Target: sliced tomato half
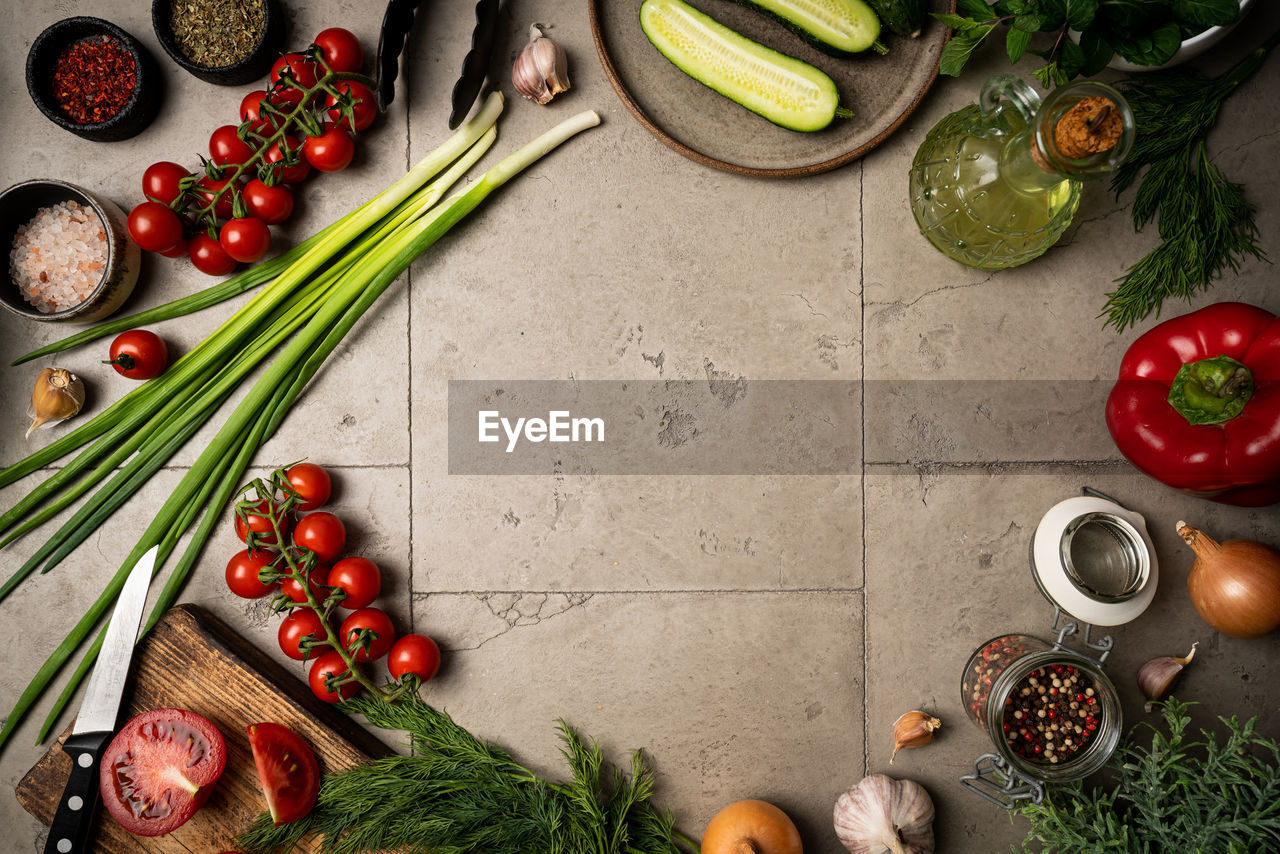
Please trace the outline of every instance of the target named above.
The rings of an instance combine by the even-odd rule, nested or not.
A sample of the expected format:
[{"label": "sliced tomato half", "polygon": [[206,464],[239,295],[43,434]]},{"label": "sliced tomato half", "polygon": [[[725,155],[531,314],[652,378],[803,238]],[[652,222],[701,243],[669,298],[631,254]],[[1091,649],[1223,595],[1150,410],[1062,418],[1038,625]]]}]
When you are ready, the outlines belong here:
[{"label": "sliced tomato half", "polygon": [[314,753],[305,741],[289,728],[276,723],[264,722],[248,726],[248,735],[258,774],[274,824],[278,826],[298,820],[308,814],[316,802],[320,781],[320,773]]},{"label": "sliced tomato half", "polygon": [[104,755],[100,768],[100,789],[103,802],[111,815],[127,832],[138,836],[151,837],[170,833],[185,823],[208,798],[225,767],[226,751],[222,735],[210,721],[196,713],[179,709],[160,709],[141,714],[129,721],[115,736]]}]

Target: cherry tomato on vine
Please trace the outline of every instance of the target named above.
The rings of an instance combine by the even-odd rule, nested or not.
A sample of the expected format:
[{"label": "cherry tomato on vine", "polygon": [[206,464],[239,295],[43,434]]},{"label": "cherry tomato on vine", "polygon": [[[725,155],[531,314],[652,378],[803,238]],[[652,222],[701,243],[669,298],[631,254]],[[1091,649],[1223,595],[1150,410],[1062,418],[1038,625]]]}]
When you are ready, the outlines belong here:
[{"label": "cherry tomato on vine", "polygon": [[344,590],[346,597],[339,606],[346,609],[355,610],[367,607],[378,597],[381,587],[381,576],[377,565],[372,561],[363,557],[347,557],[335,563],[329,573],[328,586]]},{"label": "cherry tomato on vine", "polygon": [[354,661],[361,663],[374,661],[387,654],[395,640],[394,628],[388,615],[380,609],[366,607],[354,611],[342,622],[339,632],[339,640],[349,648],[356,639],[357,630],[364,629],[373,633],[367,648],[360,649],[353,655]]},{"label": "cherry tomato on vine", "polygon": [[264,256],[270,247],[271,239],[270,231],[265,222],[256,217],[244,217],[231,219],[223,225],[220,232],[219,241],[226,254],[238,261],[248,263],[256,262]]},{"label": "cherry tomato on vine", "polygon": [[308,137],[303,144],[303,150],[307,160],[314,168],[324,172],[336,172],[346,168],[353,158],[355,147],[351,136],[346,130],[331,123],[325,123],[324,130],[320,135]]},{"label": "cherry tomato on vine", "polygon": [[278,586],[274,583],[267,584],[259,581],[259,572],[270,566],[275,558],[275,554],[264,550],[251,551],[246,549],[235,554],[228,562],[225,572],[225,579],[228,587],[236,596],[247,599],[255,599],[264,597],[272,593]]},{"label": "cherry tomato on vine", "polygon": [[270,186],[255,178],[246,185],[242,195],[251,214],[267,224],[278,224],[287,220],[292,213],[294,205],[293,195],[287,187],[280,185]]},{"label": "cherry tomato on vine", "polygon": [[145,250],[155,252],[165,252],[175,247],[183,238],[181,221],[177,214],[165,205],[157,202],[146,201],[133,208],[128,217],[127,223],[130,236],[139,247]]},{"label": "cherry tomato on vine", "polygon": [[278,541],[272,525],[271,514],[275,515],[282,534],[287,535],[290,525],[290,521],[287,516],[282,515],[274,505],[264,499],[259,501],[245,512],[245,522],[237,512],[234,523],[235,531],[242,542],[247,542],[248,532],[257,534],[256,542],[257,546],[270,546],[277,545]]},{"label": "cherry tomato on vine", "polygon": [[428,681],[437,674],[441,661],[441,653],[435,641],[425,635],[417,634],[407,634],[395,641],[388,654],[387,665],[392,678],[398,680],[406,674],[413,674],[423,682]]},{"label": "cherry tomato on vine", "polygon": [[254,149],[247,143],[239,138],[236,125],[224,125],[215,129],[210,138],[209,149],[212,161],[219,166],[237,166],[245,163],[253,157]]},{"label": "cherry tomato on vine", "polygon": [[[201,206],[206,206],[215,194],[231,183],[230,175],[220,179],[213,179],[206,175],[196,182],[195,194]],[[237,185],[219,195],[214,207],[214,212],[220,220],[228,218],[232,215],[233,203],[233,195],[240,189]]]},{"label": "cherry tomato on vine", "polygon": [[280,724],[266,722],[248,725],[247,730],[257,772],[273,823],[277,827],[299,820],[309,813],[315,804],[320,786],[320,772],[314,753],[305,741],[290,729]]},{"label": "cherry tomato on vine", "polygon": [[290,486],[302,501],[297,507],[299,511],[308,512],[316,509],[328,501],[332,490],[331,478],[325,469],[314,463],[302,462],[291,467],[286,474]]},{"label": "cherry tomato on vine", "polygon": [[324,630],[322,618],[311,608],[301,608],[293,611],[282,621],[278,630],[278,642],[284,654],[294,660],[303,661],[310,657],[299,648],[301,643],[309,634],[318,639],[324,639]]},{"label": "cherry tomato on vine", "polygon": [[364,131],[374,123],[378,112],[373,93],[367,86],[355,81],[343,81],[334,84],[334,88],[349,95],[353,102],[351,118],[354,122],[354,129],[351,121],[344,117],[342,109],[336,106],[338,100],[332,93],[325,98],[326,118],[346,130]]},{"label": "cherry tomato on vine", "polygon": [[[278,83],[286,67],[291,78],[305,88],[313,88],[317,79],[317,65],[302,54],[289,53],[282,56],[273,64],[270,76],[272,84]],[[274,94],[274,98],[296,105],[304,99],[304,93],[291,85]]]},{"label": "cherry tomato on vine", "polygon": [[194,236],[189,243],[189,252],[193,265],[200,271],[209,275],[218,276],[227,275],[235,269],[237,262],[223,250],[218,240],[203,232]]},{"label": "cherry tomato on vine", "polygon": [[334,72],[359,72],[363,66],[364,56],[362,45],[354,34],[343,28],[334,27],[323,30],[315,37],[314,42],[320,48],[325,61]]},{"label": "cherry tomato on vine", "polygon": [[344,684],[336,691],[327,690],[325,680],[328,675],[342,676],[347,673],[348,669],[341,656],[336,650],[331,650],[315,660],[309,672],[308,681],[312,691],[321,700],[331,703],[350,698],[360,689],[359,683],[353,681]]},{"label": "cherry tomato on vine", "polygon": [[[241,120],[250,122],[249,129],[263,135],[270,135],[279,129],[281,117],[264,114],[262,100],[268,98],[268,93],[264,90],[253,90],[242,99],[239,112]],[[278,104],[274,99],[268,99],[267,104],[282,110],[285,105]]]},{"label": "cherry tomato on vine", "polygon": [[143,380],[154,378],[163,372],[168,362],[167,348],[163,340],[152,331],[139,329],[122,333],[113,340],[109,350],[110,362],[117,373],[130,379]]},{"label": "cherry tomato on vine", "polygon": [[[311,167],[303,155],[302,142],[294,137],[286,135],[280,142],[273,143],[264,156],[264,160],[271,165],[272,170],[284,184],[297,184],[306,179],[310,172]],[[282,141],[290,155],[291,163],[287,164],[282,163],[287,158],[281,147]]]},{"label": "cherry tomato on vine", "polygon": [[345,527],[340,519],[331,513],[321,511],[308,514],[298,521],[294,530],[293,542],[298,547],[308,549],[316,554],[318,560],[325,562],[332,562],[342,553],[346,541]]},{"label": "cherry tomato on vine", "polygon": [[188,170],[179,164],[169,161],[161,161],[151,165],[143,172],[142,183],[143,195],[149,200],[168,206],[181,194],[180,182],[190,176]]},{"label": "cherry tomato on vine", "polygon": [[[317,563],[308,574],[307,584],[313,597],[321,602],[326,596],[326,592],[322,588],[326,585],[330,569],[326,564]],[[300,583],[292,577],[285,577],[281,582],[281,592],[291,600],[301,604],[307,602],[307,597]]]}]

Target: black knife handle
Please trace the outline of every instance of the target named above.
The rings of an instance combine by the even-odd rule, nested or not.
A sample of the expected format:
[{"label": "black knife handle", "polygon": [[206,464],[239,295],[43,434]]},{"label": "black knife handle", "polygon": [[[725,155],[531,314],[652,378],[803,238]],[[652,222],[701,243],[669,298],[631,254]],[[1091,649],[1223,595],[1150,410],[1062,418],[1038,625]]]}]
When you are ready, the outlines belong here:
[{"label": "black knife handle", "polygon": [[470,50],[464,58],[461,74],[454,87],[451,98],[451,112],[448,123],[449,130],[455,129],[463,120],[478,96],[487,74],[496,38],[500,1],[496,0],[478,0],[475,8],[476,22],[473,32]]},{"label": "black knife handle", "polygon": [[99,798],[99,765],[113,734],[109,732],[94,732],[69,736],[61,748],[72,760],[72,770],[54,816],[45,848],[45,854],[85,854],[89,853],[88,837]]},{"label": "black knife handle", "polygon": [[389,0],[381,27],[376,62],[376,98],[379,110],[384,113],[394,97],[394,85],[399,71],[399,58],[406,44],[408,35],[413,26],[421,0]]}]

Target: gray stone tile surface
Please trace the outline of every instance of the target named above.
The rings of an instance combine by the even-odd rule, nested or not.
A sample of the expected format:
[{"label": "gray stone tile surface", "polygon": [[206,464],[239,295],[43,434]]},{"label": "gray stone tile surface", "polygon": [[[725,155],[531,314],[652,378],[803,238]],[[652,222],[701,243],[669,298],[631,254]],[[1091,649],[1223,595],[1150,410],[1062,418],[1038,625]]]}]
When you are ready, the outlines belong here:
[{"label": "gray stone tile surface", "polygon": [[[826,175],[786,182],[750,180],[706,169],[670,152],[629,115],[603,76],[581,2],[514,0],[503,6],[498,82],[509,100],[487,165],[579,109],[597,109],[604,123],[512,182],[409,269],[352,332],[254,461],[255,473],[304,456],[333,468],[352,548],[383,566],[387,607],[400,627],[433,634],[445,650],[445,668],[423,695],[541,772],[563,774],[553,722],[563,716],[619,758],[642,746],[658,774],[658,796],[694,837],[723,803],[748,796],[774,800],[798,821],[807,851],[837,854],[828,814],[837,794],[869,772],[885,771],[925,782],[937,803],[939,851],[965,854],[1007,850],[1024,828],[962,790],[956,779],[986,747],[957,700],[960,671],[974,647],[1006,630],[1045,635],[1053,615],[1028,578],[1027,541],[1043,511],[1087,484],[1114,495],[1151,523],[1163,575],[1154,605],[1137,623],[1118,629],[1110,666],[1130,722],[1143,717],[1132,675],[1144,659],[1202,646],[1178,693],[1201,702],[1200,716],[1262,714],[1264,731],[1277,735],[1276,638],[1234,642],[1200,624],[1183,591],[1190,557],[1171,529],[1180,517],[1221,535],[1280,542],[1276,510],[1227,508],[1180,495],[1138,475],[1115,452],[1097,409],[1126,347],[1155,318],[1119,335],[1095,318],[1115,277],[1157,241],[1154,232],[1132,233],[1130,200],[1089,185],[1076,224],[1048,255],[1023,268],[989,275],[948,262],[917,234],[906,200],[906,170],[928,128],[974,98],[985,75],[1007,67],[999,50],[989,50],[961,80],[942,79],[902,128],[869,157]],[[488,477],[449,474],[447,409],[449,380],[713,380],[746,384],[761,380],[865,381],[858,471],[850,475],[533,475]],[[166,107],[152,127],[131,141],[96,145],[59,131],[33,108],[21,82],[26,49],[42,27],[70,14],[97,14],[130,29],[161,59],[146,3],[37,1],[0,7],[0,29],[12,42],[3,57],[0,185],[50,175],[92,187],[127,208],[138,202],[141,170],[158,159],[193,163],[215,124],[231,120],[247,87],[209,87],[165,62]],[[301,239],[372,195],[445,140],[448,97],[471,27],[470,4],[438,5],[421,14],[395,101],[347,171],[307,182],[280,246]],[[0,607],[0,694],[13,698],[91,602],[225,416],[200,432],[126,507],[49,575],[35,575]],[[1280,255],[1276,130],[1280,61],[1273,57],[1225,107],[1210,148],[1228,175],[1247,185],[1266,252]],[[0,372],[0,396],[9,415],[0,432],[0,465],[61,435],[56,428],[21,441],[22,413],[36,370],[56,362],[87,377],[93,415],[132,387],[100,365],[105,342]],[[221,568],[236,546],[227,510],[183,598],[209,608],[275,655],[275,619],[226,591]],[[574,88],[543,109],[515,97],[504,72],[535,19],[568,49]],[[293,43],[337,23],[374,45],[383,4],[320,0],[287,4]],[[186,262],[150,258],[128,311],[150,307],[210,284]],[[1239,298],[1279,312],[1272,266],[1251,261],[1192,304]],[[945,725],[935,744],[889,761],[892,720],[913,707],[939,714]],[[53,694],[42,700],[0,756],[0,784],[10,790],[44,750],[31,744]],[[42,851],[43,830],[8,796],[0,798],[0,852]],[[0,361],[57,339],[68,330],[0,315]],[[159,327],[174,353],[187,352],[244,299]],[[1223,68],[1280,23],[1280,9],[1266,8],[1203,63]],[[68,512],[0,552],[4,575],[19,567]],[[48,473],[39,472],[0,492],[6,510]]]}]

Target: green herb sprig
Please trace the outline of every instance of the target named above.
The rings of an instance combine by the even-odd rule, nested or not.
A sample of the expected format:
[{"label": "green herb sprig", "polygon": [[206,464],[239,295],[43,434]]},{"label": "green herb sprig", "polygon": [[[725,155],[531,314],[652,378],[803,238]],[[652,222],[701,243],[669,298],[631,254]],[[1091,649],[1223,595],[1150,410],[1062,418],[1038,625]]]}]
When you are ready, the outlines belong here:
[{"label": "green herb sprig", "polygon": [[[1005,47],[1011,63],[1017,63],[1029,49],[1035,32],[1052,34],[1052,47],[1030,51],[1044,59],[1046,64],[1032,72],[1045,87],[1063,84],[1078,76],[1091,76],[1101,71],[1116,54],[1137,65],[1160,66],[1175,54],[1184,38],[1208,28],[1232,23],[1238,14],[1238,0],[1045,0],[999,0],[991,6],[984,0],[957,0],[957,14],[937,14],[933,15],[956,32],[940,56],[940,74],[959,77],[972,54],[999,27],[1006,26]],[[1078,34],[1078,42],[1069,36],[1070,30]]]},{"label": "green herb sprig", "polygon": [[565,722],[559,721],[563,751],[574,777],[567,784],[544,781],[501,749],[477,738],[413,693],[392,704],[374,695],[364,695],[340,704],[342,711],[363,715],[371,726],[405,731],[413,756],[393,755],[324,777],[315,809],[302,820],[276,828],[265,813],[237,841],[237,849],[251,854],[290,851],[304,838],[318,836],[321,851],[342,854],[388,850],[458,854],[528,854],[679,854],[699,847],[674,829],[674,817],[651,804],[653,778],[638,751],[633,754],[629,773],[609,768],[597,743],[585,740]]},{"label": "green herb sprig", "polygon": [[[1149,723],[1139,724],[1107,764],[1115,776],[1115,784],[1089,787],[1079,782],[1052,787],[1041,804],[1022,803],[1014,811],[1031,821],[1022,851],[1051,851],[1061,854],[1095,854],[1102,851],[1129,854],[1190,854],[1209,851],[1227,854],[1280,850],[1280,743],[1257,734],[1257,717],[1242,723],[1236,718],[1219,718],[1228,731],[1224,740],[1204,729],[1197,740],[1189,731],[1190,719],[1187,704],[1171,699],[1162,705],[1166,733]],[[1137,733],[1150,731],[1150,746],[1135,743]]]},{"label": "green herb sprig", "polygon": [[1164,299],[1174,297],[1189,299],[1228,269],[1235,272],[1246,257],[1266,260],[1258,241],[1253,205],[1245,198],[1243,185],[1231,181],[1209,158],[1205,141],[1226,98],[1260,66],[1267,53],[1280,41],[1280,31],[1218,78],[1209,79],[1191,72],[1165,72],[1120,84],[1133,112],[1138,130],[1132,151],[1112,178],[1111,187],[1118,196],[1140,179],[1131,212],[1137,232],[1155,219],[1162,243],[1127,270],[1103,307],[1106,323],[1121,331],[1159,310]]}]

